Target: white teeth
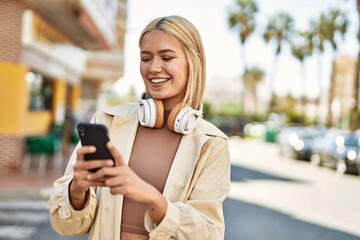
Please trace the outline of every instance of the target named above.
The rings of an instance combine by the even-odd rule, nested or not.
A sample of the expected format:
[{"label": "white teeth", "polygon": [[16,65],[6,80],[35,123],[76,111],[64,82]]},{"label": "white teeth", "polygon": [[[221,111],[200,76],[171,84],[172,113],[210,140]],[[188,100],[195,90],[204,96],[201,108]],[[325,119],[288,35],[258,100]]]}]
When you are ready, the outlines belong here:
[{"label": "white teeth", "polygon": [[151,79],[150,81],[153,83],[160,83],[165,82],[169,79],[164,78],[161,78],[157,79]]}]

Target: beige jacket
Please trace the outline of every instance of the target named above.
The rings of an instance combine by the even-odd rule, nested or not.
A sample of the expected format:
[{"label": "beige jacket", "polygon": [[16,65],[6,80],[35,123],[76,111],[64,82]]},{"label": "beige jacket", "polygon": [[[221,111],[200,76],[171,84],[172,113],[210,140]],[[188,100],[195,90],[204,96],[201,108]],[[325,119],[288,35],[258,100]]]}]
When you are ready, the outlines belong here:
[{"label": "beige jacket", "polygon": [[[222,204],[228,194],[230,186],[230,164],[227,137],[213,125],[202,119],[192,133],[183,136],[171,168],[163,193],[168,201],[168,207],[165,217],[157,227],[146,213],[145,220],[145,226],[149,233],[150,239],[206,240],[204,239],[219,240],[224,239],[224,221]],[[90,188],[90,195],[84,209],[79,211],[74,210],[69,202],[68,191],[68,186],[73,174],[72,167],[76,160],[75,150],[70,159],[64,175],[54,183],[52,194],[48,203],[51,223],[54,230],[61,235],[68,236],[81,236],[87,233],[90,240],[120,240],[120,232],[122,203],[123,199],[122,195],[111,195],[108,188],[102,187],[95,189]],[[96,113],[92,121],[96,123],[102,123],[108,126],[110,139],[122,155],[125,161],[129,159],[138,124],[137,115],[137,108],[135,104],[127,104],[105,111]]]}]

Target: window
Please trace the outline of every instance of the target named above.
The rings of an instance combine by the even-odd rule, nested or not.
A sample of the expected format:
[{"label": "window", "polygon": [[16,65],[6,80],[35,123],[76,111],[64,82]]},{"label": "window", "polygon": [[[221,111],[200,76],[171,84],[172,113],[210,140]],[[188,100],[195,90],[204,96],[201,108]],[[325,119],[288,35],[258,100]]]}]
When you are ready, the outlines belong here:
[{"label": "window", "polygon": [[28,109],[31,111],[38,111],[51,110],[52,104],[52,88],[51,84],[50,79],[43,76],[37,73],[32,72],[28,72],[26,75],[26,79],[28,86],[29,92],[29,96]]}]

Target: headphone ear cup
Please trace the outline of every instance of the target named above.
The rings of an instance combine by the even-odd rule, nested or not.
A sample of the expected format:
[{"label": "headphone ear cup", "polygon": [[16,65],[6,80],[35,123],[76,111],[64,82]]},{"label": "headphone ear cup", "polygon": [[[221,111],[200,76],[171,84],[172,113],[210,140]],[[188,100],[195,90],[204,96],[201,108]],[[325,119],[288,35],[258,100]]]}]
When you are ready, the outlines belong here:
[{"label": "headphone ear cup", "polygon": [[201,115],[202,109],[198,110],[194,110],[189,106],[184,106],[183,108],[179,102],[172,110],[168,118],[167,125],[170,130],[178,133],[185,134],[189,134],[196,126],[201,117]]},{"label": "headphone ear cup", "polygon": [[153,99],[155,108],[155,110],[154,112],[156,113],[155,117],[155,121],[154,128],[161,128],[163,124],[164,120],[164,107],[162,101],[157,99]]},{"label": "headphone ear cup", "polygon": [[138,102],[138,119],[141,125],[147,127],[155,128],[159,128],[162,127],[164,119],[164,109],[162,101],[160,100],[150,98],[148,99],[139,99]]},{"label": "headphone ear cup", "polygon": [[176,119],[178,114],[181,109],[181,105],[179,102],[171,111],[168,118],[167,122],[167,126],[169,130],[176,132],[174,128]]}]

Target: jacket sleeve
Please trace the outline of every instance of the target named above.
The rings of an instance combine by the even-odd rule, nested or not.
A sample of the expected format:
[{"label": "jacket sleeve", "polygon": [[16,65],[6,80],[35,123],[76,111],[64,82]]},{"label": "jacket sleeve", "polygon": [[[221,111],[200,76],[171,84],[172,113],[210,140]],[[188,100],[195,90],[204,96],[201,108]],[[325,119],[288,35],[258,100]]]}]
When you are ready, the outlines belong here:
[{"label": "jacket sleeve", "polygon": [[[53,229],[59,234],[63,236],[82,236],[88,232],[92,223],[95,213],[97,205],[96,193],[94,188],[90,188],[87,198],[87,202],[82,210],[75,210],[72,206],[69,199],[69,185],[73,178],[73,166],[76,161],[76,150],[82,145],[79,143],[73,152],[68,163],[64,176],[63,176],[54,182],[52,192],[48,204],[48,208],[50,216],[50,221]],[[94,116],[91,122],[98,123],[103,123],[107,124],[108,118],[105,114],[98,112]]]},{"label": "jacket sleeve", "polygon": [[75,148],[66,170],[64,176],[55,181],[53,187],[52,192],[50,198],[48,202],[48,208],[50,216],[50,220],[52,227],[54,231],[63,236],[81,236],[87,233],[91,225],[93,217],[94,217],[97,203],[95,191],[93,188],[91,188],[87,197],[87,202],[82,210],[75,210],[72,206],[69,199],[69,185],[73,177],[72,167],[76,160]]},{"label": "jacket sleeve", "polygon": [[145,217],[145,225],[150,234],[150,239],[199,239],[224,240],[224,221],[222,204],[228,195],[230,188],[230,161],[228,143],[226,139],[219,137],[213,137],[204,147],[197,164],[197,170],[193,180],[194,182],[189,190],[188,196],[184,202],[176,202],[172,203],[168,201],[168,208],[164,218],[160,224],[156,226],[147,213]]}]

